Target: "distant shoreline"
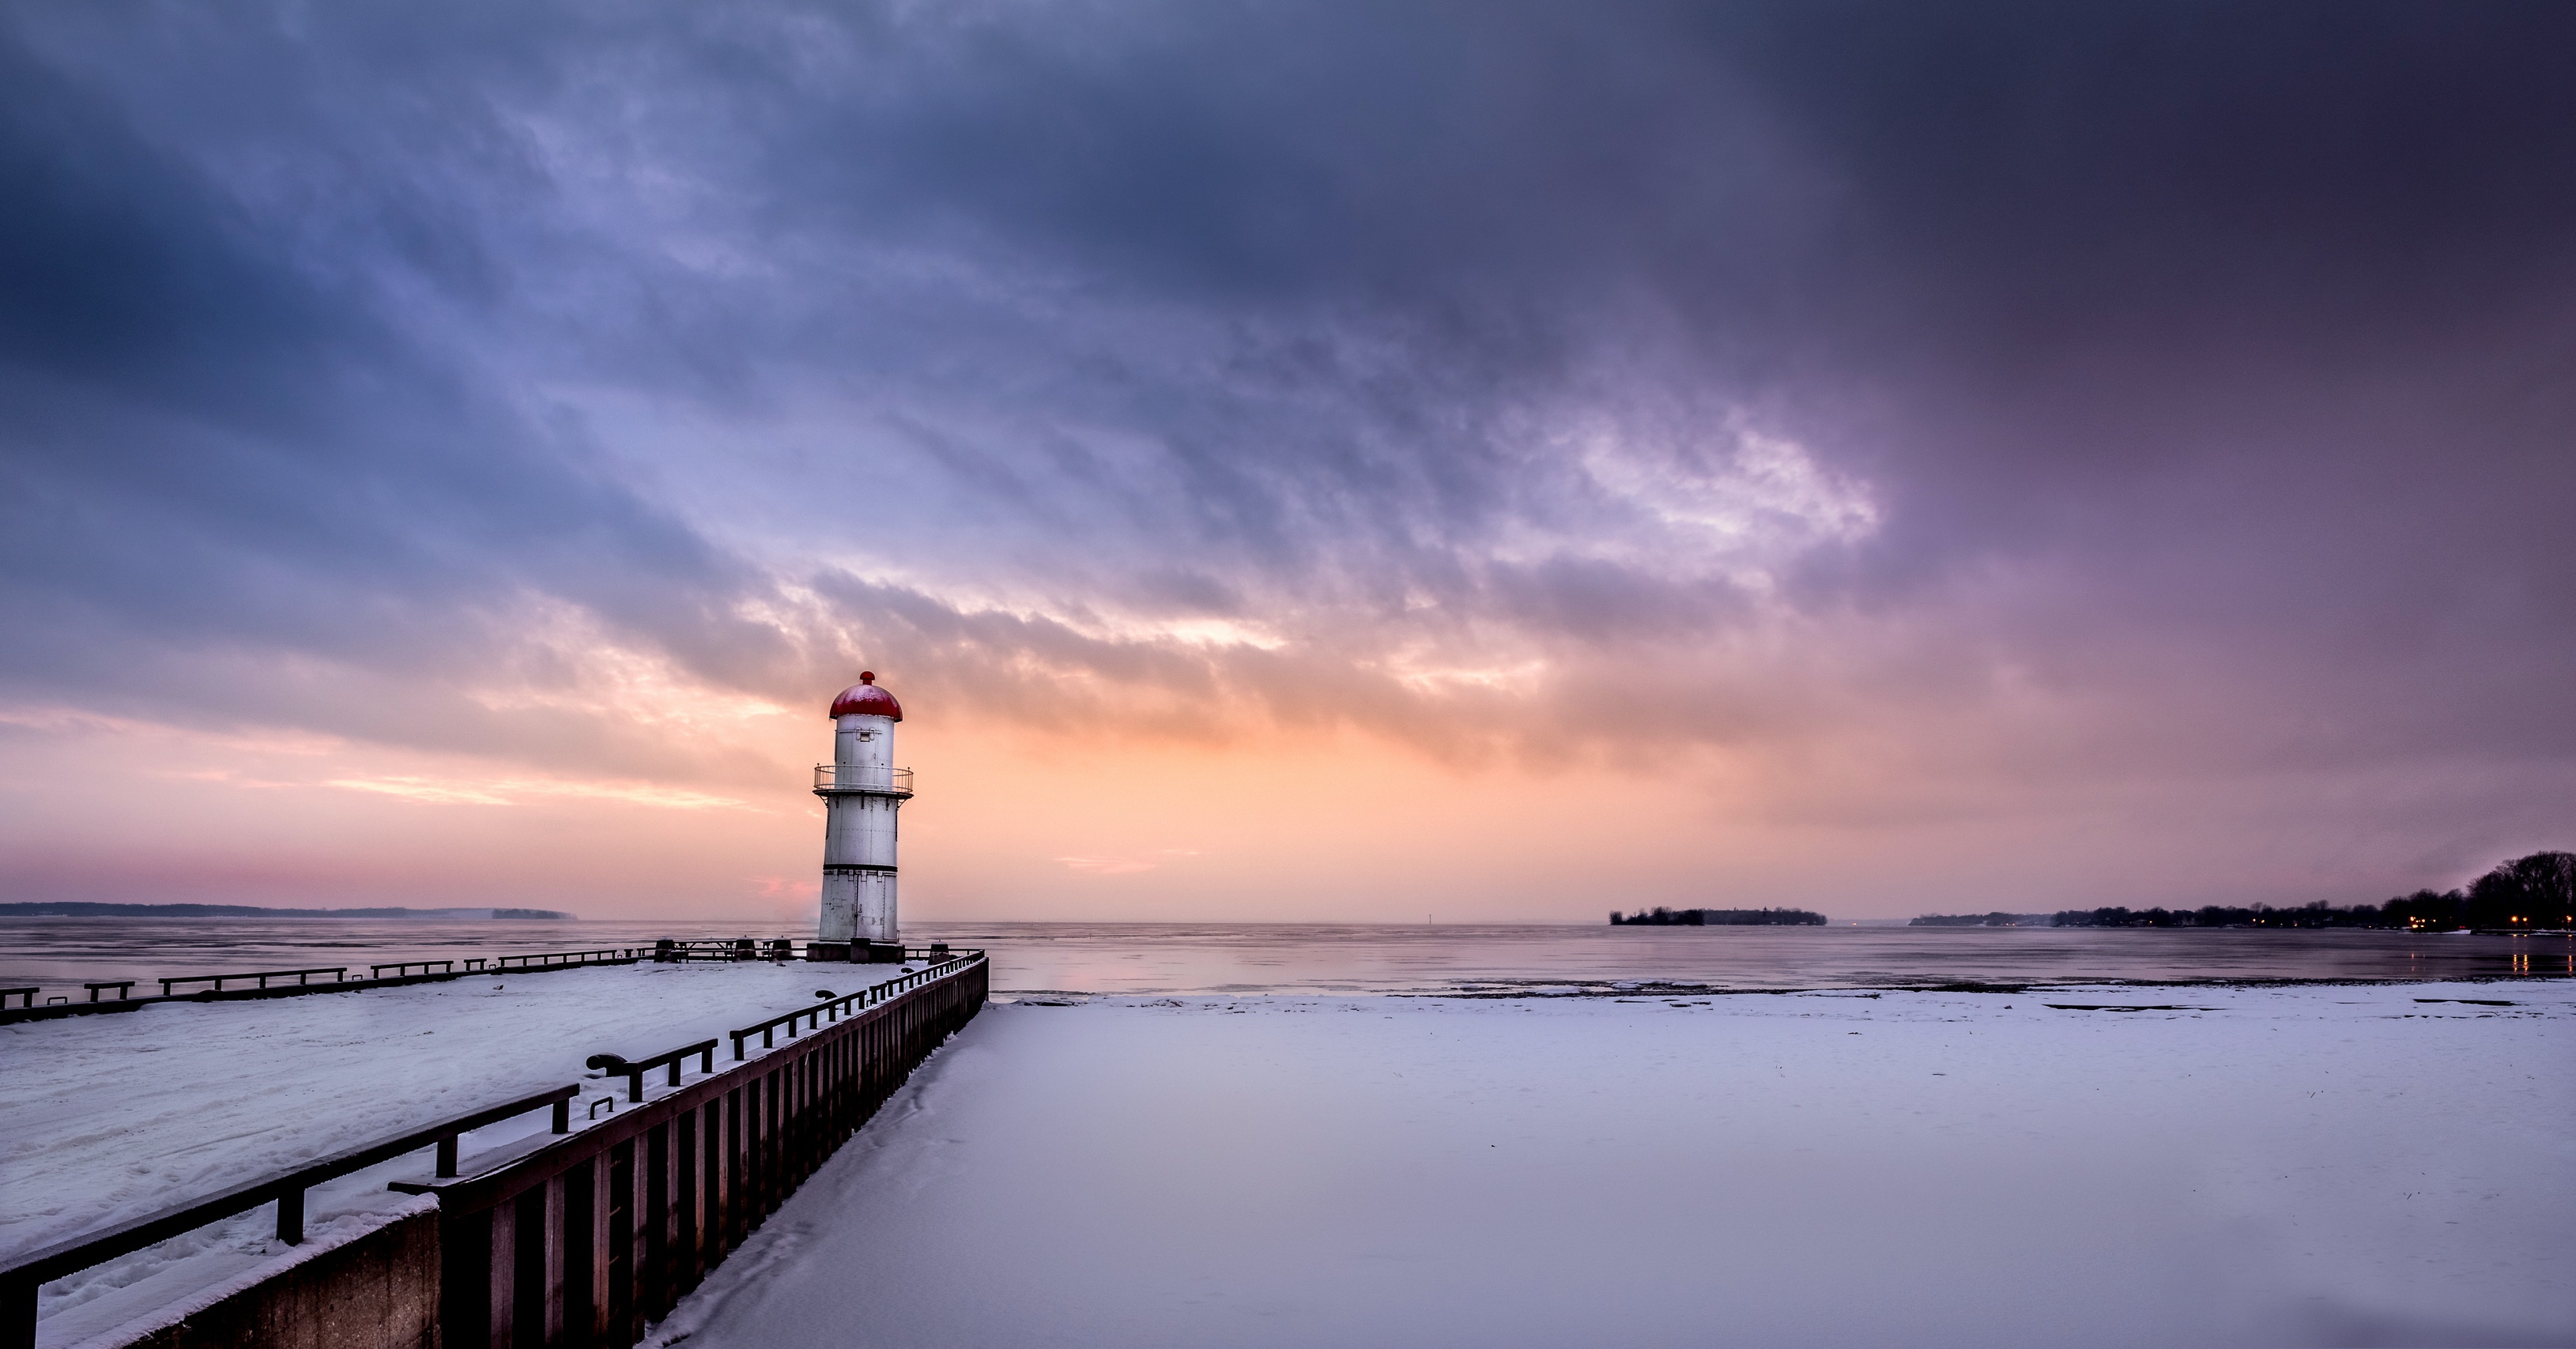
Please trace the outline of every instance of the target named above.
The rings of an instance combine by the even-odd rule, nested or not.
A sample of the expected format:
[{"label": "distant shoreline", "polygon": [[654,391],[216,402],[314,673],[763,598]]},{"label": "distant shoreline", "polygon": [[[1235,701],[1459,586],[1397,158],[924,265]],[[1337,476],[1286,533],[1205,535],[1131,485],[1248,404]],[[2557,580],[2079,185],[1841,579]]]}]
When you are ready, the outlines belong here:
[{"label": "distant shoreline", "polygon": [[454,907],[427,909],[380,907],[337,909],[308,909],[186,903],[152,904],[83,902],[0,902],[0,917],[332,918],[345,919],[416,919],[469,921],[514,920],[579,921],[578,915],[562,911],[512,907]]}]

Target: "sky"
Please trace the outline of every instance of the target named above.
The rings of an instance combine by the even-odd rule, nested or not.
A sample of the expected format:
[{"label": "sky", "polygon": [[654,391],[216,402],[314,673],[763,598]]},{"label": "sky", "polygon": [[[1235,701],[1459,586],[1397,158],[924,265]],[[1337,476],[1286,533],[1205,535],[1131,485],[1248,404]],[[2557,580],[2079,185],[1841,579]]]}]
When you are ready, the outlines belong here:
[{"label": "sky", "polygon": [[599,917],[803,920],[816,902],[828,701],[867,668],[904,701],[906,918],[1597,922],[1610,908],[1799,905],[1840,917],[2150,904],[2372,902],[2576,837],[2576,297],[2576,11],[2560,5],[1306,0],[439,4],[0,0],[0,898],[278,904],[534,904]]}]

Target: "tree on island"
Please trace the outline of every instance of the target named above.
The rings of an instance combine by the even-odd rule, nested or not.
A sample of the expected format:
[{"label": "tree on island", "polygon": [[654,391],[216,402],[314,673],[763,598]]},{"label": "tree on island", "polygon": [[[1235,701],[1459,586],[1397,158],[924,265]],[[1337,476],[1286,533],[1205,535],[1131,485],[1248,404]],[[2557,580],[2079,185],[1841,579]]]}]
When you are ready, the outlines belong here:
[{"label": "tree on island", "polygon": [[1799,925],[1826,925],[1827,919],[1821,914],[1793,908],[1766,909],[1690,909],[1676,910],[1662,906],[1625,916],[1615,910],[1610,913],[1611,925],[1762,926]]},{"label": "tree on island", "polygon": [[2576,927],[2576,853],[2555,851],[2530,854],[2498,865],[2465,888],[2440,893],[2425,889],[2390,901],[2381,911],[2391,919],[2385,926],[2440,930],[2473,929],[2510,931]]},{"label": "tree on island", "polygon": [[[2501,863],[2463,888],[2442,892],[2424,889],[2377,904],[2336,908],[2320,900],[2297,908],[2206,906],[2195,909],[2109,907],[2062,911],[2046,918],[2046,925],[2060,927],[2174,927],[2361,928],[2424,931],[2523,931],[2576,928],[2576,852],[2544,851]],[[2041,916],[1994,913],[1986,915],[1926,915],[1913,920],[1913,926],[2008,926],[2008,920],[2037,924]]]}]

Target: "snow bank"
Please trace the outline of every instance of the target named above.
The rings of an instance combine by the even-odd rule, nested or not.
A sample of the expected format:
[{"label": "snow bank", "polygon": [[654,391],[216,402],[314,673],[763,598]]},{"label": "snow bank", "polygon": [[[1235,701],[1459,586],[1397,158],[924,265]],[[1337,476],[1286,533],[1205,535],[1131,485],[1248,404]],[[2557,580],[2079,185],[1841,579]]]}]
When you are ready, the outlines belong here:
[{"label": "snow bank", "polygon": [[[712,1349],[818,1346],[1414,1346],[2576,1344],[2576,1295],[2563,1254],[2576,1243],[2575,983],[2061,991],[2040,995],[1814,994],[1642,1000],[1114,999],[991,1007],[649,1341]],[[2043,1003],[2180,1004],[2190,1011],[2058,1011]],[[2511,997],[2513,1008],[2420,1000]]]},{"label": "snow bank", "polygon": [[[462,979],[455,982],[263,1001],[154,1005],[129,1013],[0,1026],[8,1092],[0,1101],[0,1252],[20,1253],[484,1106],[588,1077],[593,1091],[574,1113],[586,1119],[589,1099],[623,1091],[624,1079],[590,1079],[583,1061],[597,1051],[641,1057],[807,1004],[818,987],[845,992],[889,976],[892,968],[751,963],[626,966]],[[40,1306],[42,1343],[69,1344],[278,1257],[272,1209],[264,1208],[46,1287]],[[376,1224],[411,1201],[385,1191],[387,1178],[427,1174],[426,1152],[320,1186],[308,1198],[310,1236],[325,1241]],[[547,1127],[541,1111],[465,1138],[465,1156]]]}]

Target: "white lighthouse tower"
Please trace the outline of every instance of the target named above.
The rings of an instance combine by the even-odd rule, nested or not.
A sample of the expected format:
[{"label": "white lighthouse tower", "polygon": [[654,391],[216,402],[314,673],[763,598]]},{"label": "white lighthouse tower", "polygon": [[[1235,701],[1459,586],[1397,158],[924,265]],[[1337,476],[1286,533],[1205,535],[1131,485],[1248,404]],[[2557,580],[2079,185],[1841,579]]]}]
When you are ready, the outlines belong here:
[{"label": "white lighthouse tower", "polygon": [[[896,698],[874,683],[874,672],[862,672],[859,683],[840,693],[829,710],[836,723],[834,763],[817,766],[815,791],[828,806],[819,937],[822,943],[849,943],[852,959],[901,959],[897,920],[897,811],[912,795],[910,770],[893,767],[893,729],[903,716]],[[894,944],[891,950],[871,950],[871,944]]]}]

